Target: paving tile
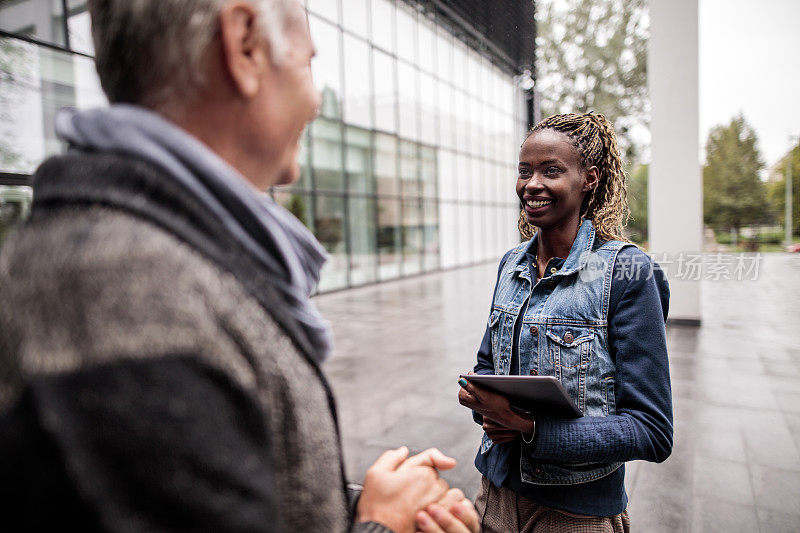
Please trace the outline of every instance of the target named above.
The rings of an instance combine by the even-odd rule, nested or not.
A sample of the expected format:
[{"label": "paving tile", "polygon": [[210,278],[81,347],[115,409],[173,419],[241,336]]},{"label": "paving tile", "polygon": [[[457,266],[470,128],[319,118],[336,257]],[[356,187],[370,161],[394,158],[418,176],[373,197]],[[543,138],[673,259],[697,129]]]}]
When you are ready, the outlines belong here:
[{"label": "paving tile", "polygon": [[719,500],[715,497],[695,496],[693,501],[692,524],[691,531],[699,533],[750,533],[759,531],[759,524],[756,509],[753,505],[743,505]]},{"label": "paving tile", "polygon": [[800,515],[800,473],[756,465],[752,465],[753,487],[757,507],[784,513]]},{"label": "paving tile", "polygon": [[741,432],[738,428],[731,429],[721,428],[716,428],[712,426],[703,426],[697,431],[696,440],[696,453],[701,456],[720,459],[742,463],[747,461],[743,436]]},{"label": "paving tile", "polygon": [[781,512],[763,508],[759,508],[758,513],[761,530],[765,533],[797,533],[800,529],[800,515]]},{"label": "paving tile", "polygon": [[699,455],[694,459],[693,486],[693,495],[711,497],[717,500],[753,507],[755,503],[751,486],[750,475],[747,467],[744,463],[715,459]]}]

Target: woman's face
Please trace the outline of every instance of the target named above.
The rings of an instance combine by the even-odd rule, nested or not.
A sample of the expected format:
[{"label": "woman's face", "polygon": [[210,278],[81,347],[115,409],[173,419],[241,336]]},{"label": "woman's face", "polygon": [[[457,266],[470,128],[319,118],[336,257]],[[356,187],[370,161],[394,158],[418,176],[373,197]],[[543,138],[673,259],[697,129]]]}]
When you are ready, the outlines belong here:
[{"label": "woman's face", "polygon": [[579,219],[581,204],[586,193],[597,185],[598,171],[594,166],[587,168],[582,165],[580,155],[567,135],[551,129],[542,129],[530,135],[524,143],[520,152],[516,190],[529,223],[545,231]]}]

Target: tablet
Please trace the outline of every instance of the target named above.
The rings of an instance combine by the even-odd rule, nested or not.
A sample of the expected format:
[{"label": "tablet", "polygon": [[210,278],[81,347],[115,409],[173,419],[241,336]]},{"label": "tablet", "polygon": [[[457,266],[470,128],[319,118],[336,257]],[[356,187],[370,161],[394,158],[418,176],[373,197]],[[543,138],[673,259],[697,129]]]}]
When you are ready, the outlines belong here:
[{"label": "tablet", "polygon": [[508,397],[513,406],[530,411],[534,414],[543,414],[560,417],[575,418],[583,416],[581,412],[567,393],[560,381],[552,376],[484,375],[471,374],[459,376],[473,383]]}]

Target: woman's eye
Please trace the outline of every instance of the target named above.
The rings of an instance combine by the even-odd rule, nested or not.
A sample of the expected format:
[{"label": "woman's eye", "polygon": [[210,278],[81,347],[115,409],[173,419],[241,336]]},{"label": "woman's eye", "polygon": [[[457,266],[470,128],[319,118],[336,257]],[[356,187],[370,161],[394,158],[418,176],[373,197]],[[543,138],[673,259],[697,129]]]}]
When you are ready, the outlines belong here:
[{"label": "woman's eye", "polygon": [[560,169],[557,167],[549,167],[545,170],[545,174],[547,175],[550,175],[555,174],[560,172]]},{"label": "woman's eye", "polygon": [[524,168],[520,168],[519,171],[519,176],[522,177],[528,177],[531,175],[531,171],[528,169]]}]

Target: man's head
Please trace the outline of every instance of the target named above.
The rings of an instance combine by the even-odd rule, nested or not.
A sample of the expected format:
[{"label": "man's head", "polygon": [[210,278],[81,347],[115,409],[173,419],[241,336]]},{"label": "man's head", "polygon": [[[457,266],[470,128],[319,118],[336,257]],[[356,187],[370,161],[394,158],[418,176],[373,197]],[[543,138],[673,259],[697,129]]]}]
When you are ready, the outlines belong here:
[{"label": "man's head", "polygon": [[310,61],[314,52],[304,11],[298,0],[91,0],[90,4],[98,74],[109,101],[138,104],[155,110],[199,138],[241,172],[259,189],[296,180],[299,172],[296,161],[298,143],[306,123],[315,118],[320,99],[311,79]]}]

